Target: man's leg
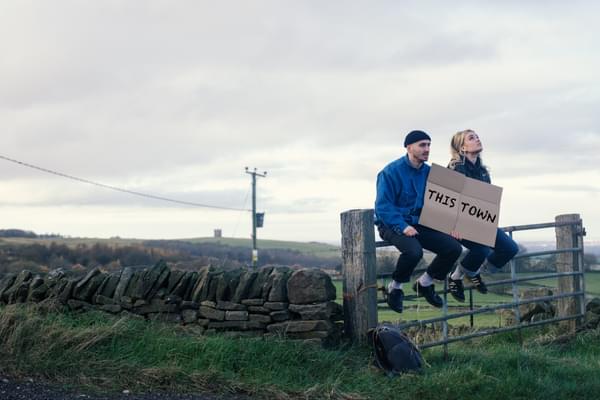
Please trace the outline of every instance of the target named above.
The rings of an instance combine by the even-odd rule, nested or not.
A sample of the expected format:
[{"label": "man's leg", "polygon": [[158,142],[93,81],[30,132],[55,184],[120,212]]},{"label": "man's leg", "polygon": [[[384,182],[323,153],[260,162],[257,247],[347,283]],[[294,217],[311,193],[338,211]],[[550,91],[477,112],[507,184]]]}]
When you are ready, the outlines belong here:
[{"label": "man's leg", "polygon": [[378,229],[381,238],[396,247],[401,252],[396,265],[396,269],[392,276],[395,281],[399,283],[405,283],[410,281],[410,278],[414,270],[423,256],[423,251],[421,245],[416,237],[410,237],[403,235],[399,235],[392,230],[385,227],[381,227]]},{"label": "man's leg", "polygon": [[404,293],[402,289],[402,283],[409,282],[412,273],[422,257],[423,251],[421,246],[417,239],[403,235],[399,235],[392,230],[384,227],[379,227],[379,233],[382,239],[394,245],[401,253],[398,259],[395,271],[392,276],[392,280],[388,286],[387,301],[390,308],[395,311],[401,313],[403,309],[403,303]]},{"label": "man's leg", "polygon": [[427,272],[432,278],[439,280],[444,280],[446,276],[462,252],[462,247],[460,243],[449,235],[426,227],[419,224],[416,228],[420,234],[416,236],[422,247],[437,254],[428,267]]}]

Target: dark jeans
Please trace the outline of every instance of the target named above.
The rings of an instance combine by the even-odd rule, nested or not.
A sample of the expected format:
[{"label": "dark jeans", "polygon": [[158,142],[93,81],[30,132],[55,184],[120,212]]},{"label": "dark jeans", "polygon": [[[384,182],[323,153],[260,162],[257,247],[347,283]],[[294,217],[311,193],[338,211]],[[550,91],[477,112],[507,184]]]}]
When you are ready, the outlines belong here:
[{"label": "dark jeans", "polygon": [[458,241],[448,235],[421,225],[417,225],[413,227],[420,233],[413,237],[409,237],[402,234],[398,234],[392,230],[384,226],[378,227],[380,237],[395,246],[401,253],[396,265],[396,269],[392,276],[395,281],[400,282],[409,282],[413,272],[423,255],[423,248],[431,251],[437,255],[427,268],[427,273],[433,278],[443,281],[454,264],[461,254],[462,248]]},{"label": "dark jeans", "polygon": [[481,266],[486,258],[491,264],[497,268],[501,268],[516,255],[519,249],[513,239],[504,232],[498,229],[494,247],[492,248],[481,244],[466,240],[461,240],[461,244],[469,250],[461,262],[461,266],[467,271],[476,272]]}]

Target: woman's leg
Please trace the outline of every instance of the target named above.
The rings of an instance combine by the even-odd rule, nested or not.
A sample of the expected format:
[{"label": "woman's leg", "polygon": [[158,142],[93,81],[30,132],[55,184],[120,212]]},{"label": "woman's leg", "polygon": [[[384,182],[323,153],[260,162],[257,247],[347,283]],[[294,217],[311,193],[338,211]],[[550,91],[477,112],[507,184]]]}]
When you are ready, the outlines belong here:
[{"label": "woman's leg", "polygon": [[509,262],[518,252],[519,248],[516,242],[508,235],[504,232],[499,229],[498,230],[496,237],[495,245],[493,251],[487,255],[487,261],[493,266],[497,268],[501,268]]}]

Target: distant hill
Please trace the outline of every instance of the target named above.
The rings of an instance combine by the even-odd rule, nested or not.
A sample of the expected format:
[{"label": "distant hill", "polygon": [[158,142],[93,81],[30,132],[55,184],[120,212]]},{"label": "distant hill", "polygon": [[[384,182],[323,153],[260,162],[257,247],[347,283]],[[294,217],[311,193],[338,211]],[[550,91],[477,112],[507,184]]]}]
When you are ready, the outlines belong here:
[{"label": "distant hill", "polygon": [[[204,265],[217,265],[237,267],[250,264],[252,243],[251,239],[229,238],[198,238],[171,240],[148,240],[115,238],[107,239],[54,237],[56,238],[20,237],[0,238],[0,274],[8,272],[18,272],[23,269],[41,272],[56,268],[61,268],[83,272],[91,267],[100,266],[112,270],[127,266],[150,265],[162,259],[183,269],[194,269]],[[327,244],[269,240],[258,240],[259,266],[269,264],[326,268],[338,268],[341,264],[341,256],[339,247]]]}]

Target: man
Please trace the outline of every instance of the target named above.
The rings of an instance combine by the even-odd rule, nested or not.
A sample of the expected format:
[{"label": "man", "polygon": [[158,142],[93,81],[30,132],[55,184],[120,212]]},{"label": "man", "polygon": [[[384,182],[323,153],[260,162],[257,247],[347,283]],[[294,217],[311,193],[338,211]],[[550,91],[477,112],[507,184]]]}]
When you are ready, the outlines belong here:
[{"label": "man", "polygon": [[410,281],[412,273],[422,257],[424,248],[433,252],[436,256],[429,265],[426,272],[421,275],[413,285],[413,289],[419,297],[424,297],[428,303],[438,308],[444,306],[440,296],[436,294],[432,279],[443,280],[461,254],[462,248],[459,242],[449,235],[417,224],[423,206],[425,188],[430,168],[425,162],[428,160],[431,141],[429,135],[422,131],[416,130],[409,133],[403,142],[408,154],[389,164],[377,175],[377,195],[375,203],[375,221],[382,239],[394,245],[401,253],[397,263],[392,282],[388,286],[388,305],[396,312],[401,312],[404,295],[402,284]]}]

